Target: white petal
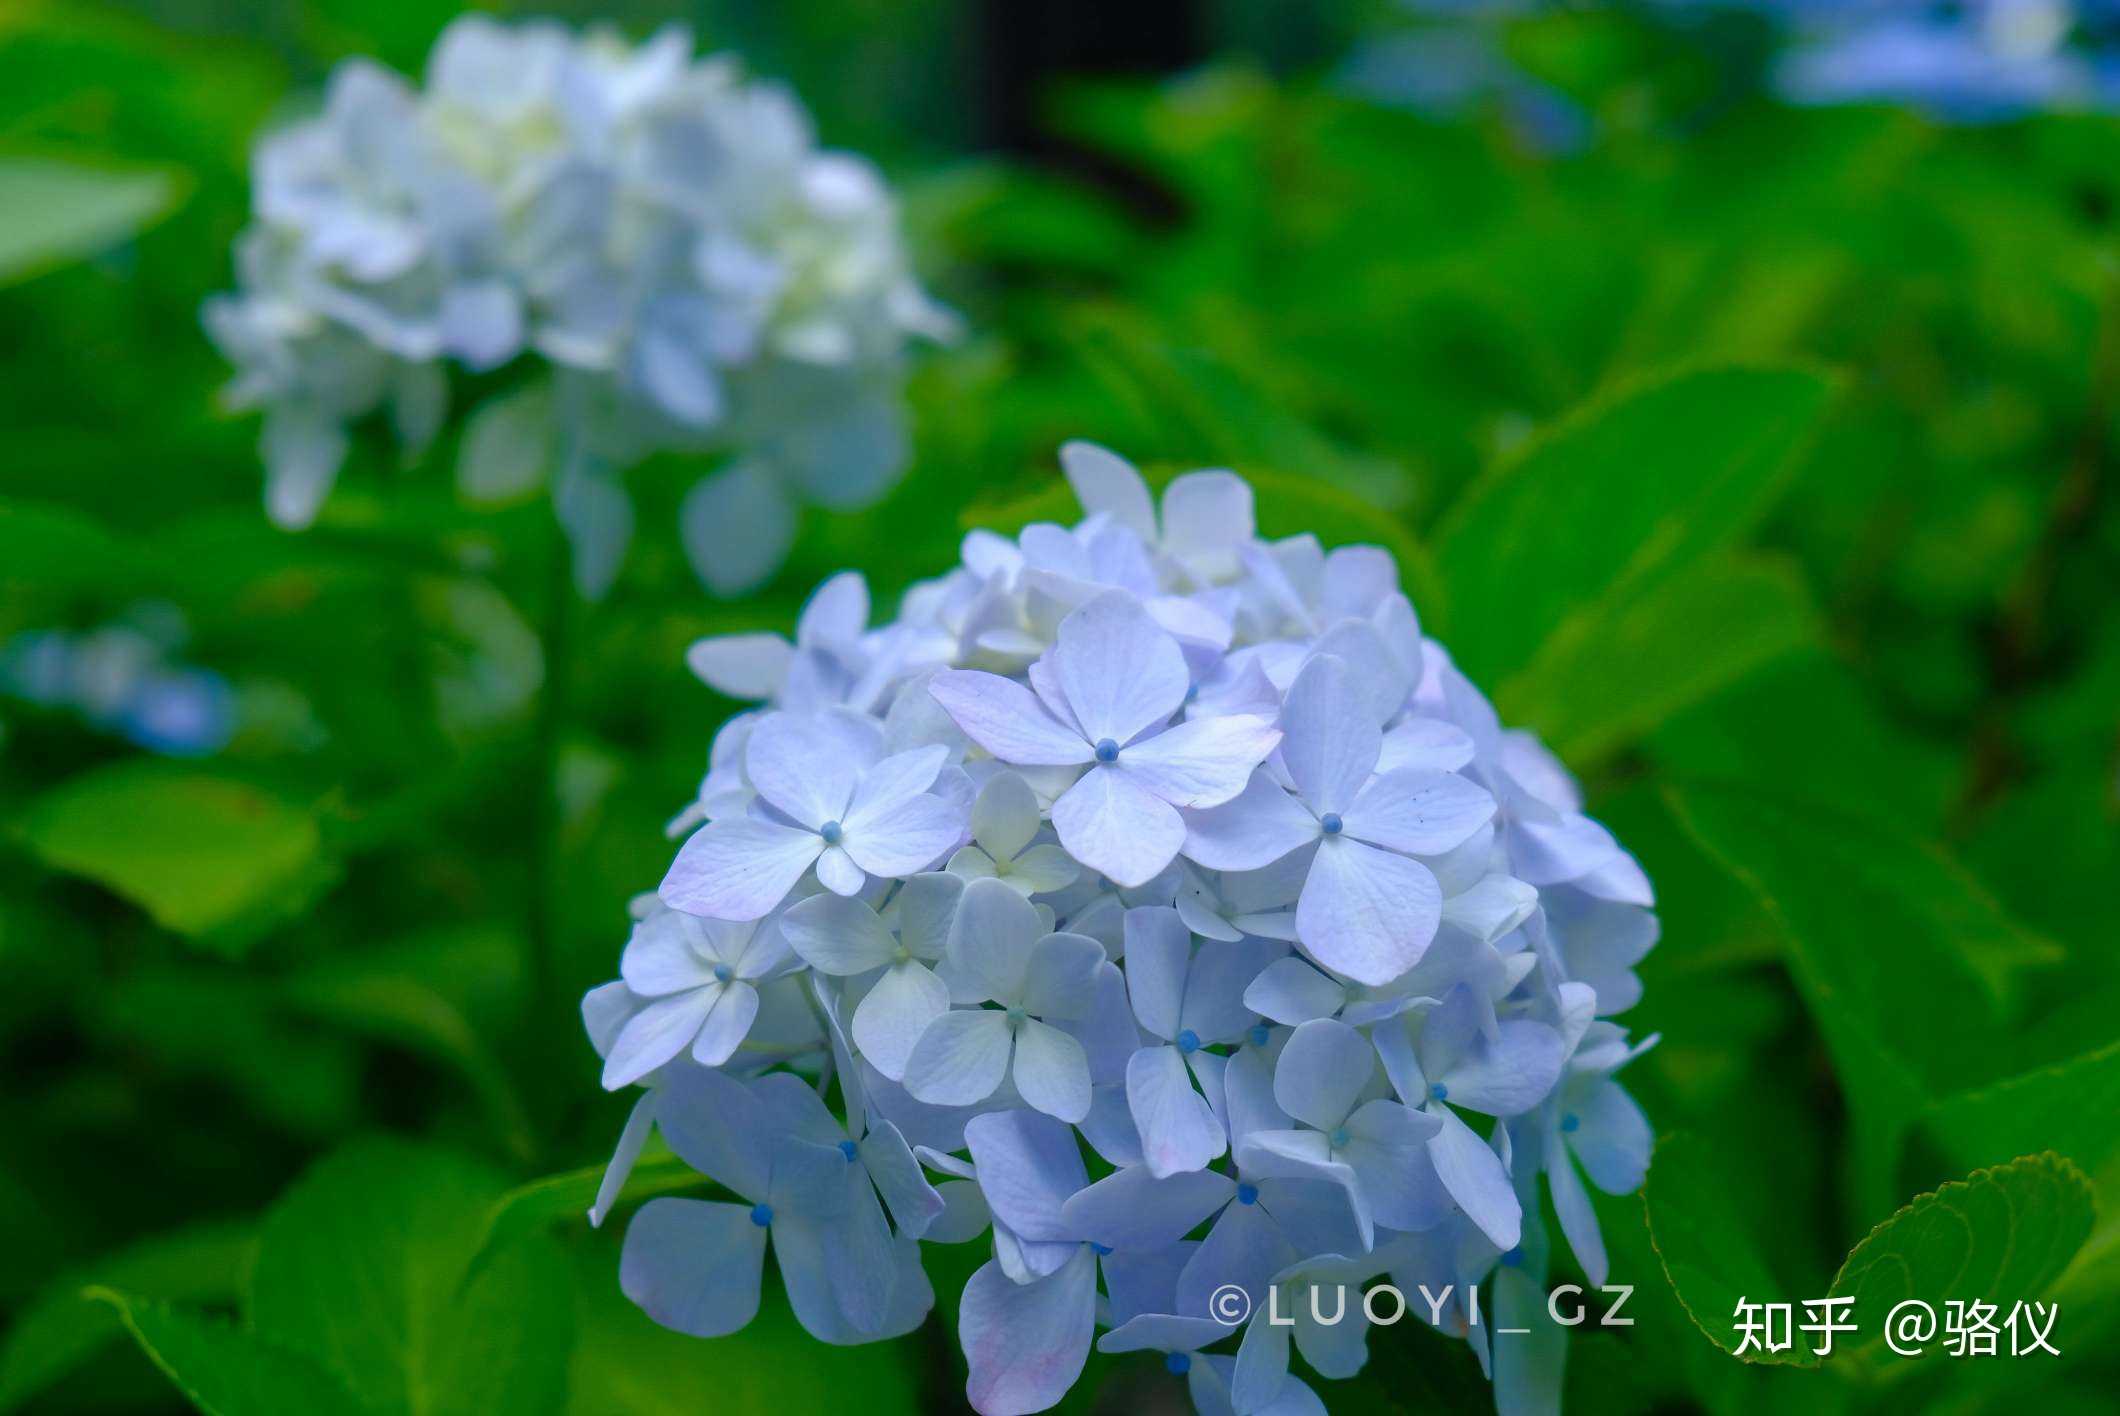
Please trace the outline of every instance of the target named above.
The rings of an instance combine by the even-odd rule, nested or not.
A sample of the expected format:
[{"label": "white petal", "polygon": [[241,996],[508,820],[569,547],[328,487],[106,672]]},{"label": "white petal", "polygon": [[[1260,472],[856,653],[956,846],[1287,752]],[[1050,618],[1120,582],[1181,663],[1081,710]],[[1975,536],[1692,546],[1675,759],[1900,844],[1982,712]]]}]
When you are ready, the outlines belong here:
[{"label": "white petal", "polygon": [[702,991],[715,995],[712,1008],[703,1021],[692,1049],[694,1060],[706,1066],[718,1066],[728,1061],[748,1034],[759,1010],[760,999],[756,990],[746,982],[737,980]]},{"label": "white petal", "polygon": [[908,801],[928,791],[949,755],[948,749],[938,744],[884,757],[862,774],[840,819],[851,835],[856,829],[889,816]]},{"label": "white petal", "polygon": [[687,651],[686,662],[691,671],[711,688],[729,697],[745,701],[767,700],[776,694],[785,680],[793,651],[787,640],[776,634],[756,633],[706,637],[694,642]]},{"label": "white petal", "polygon": [[1142,907],[1128,910],[1124,916],[1125,974],[1134,1012],[1143,1027],[1163,1041],[1173,1041],[1181,1027],[1180,1016],[1192,953],[1192,936],[1174,908]]},{"label": "white petal", "polygon": [[1522,1209],[1512,1185],[1495,1152],[1443,1105],[1432,1110],[1443,1123],[1441,1131],[1429,1141],[1429,1153],[1443,1184],[1474,1224],[1503,1252],[1515,1248],[1521,1239]]},{"label": "white petal", "polygon": [[1018,1092],[1032,1108],[1072,1124],[1088,1115],[1091,1089],[1087,1058],[1079,1042],[1067,1034],[1035,1019],[1026,1019],[1017,1030],[1012,1075]]},{"label": "white petal", "polygon": [[845,847],[836,846],[823,849],[816,862],[817,879],[827,890],[842,896],[853,896],[861,890],[866,882],[866,875]]},{"label": "white petal", "polygon": [[1025,850],[1036,834],[1040,823],[1038,803],[1029,786],[1020,775],[1012,772],[998,772],[980,789],[972,808],[970,824],[973,839],[995,860],[1012,861]]},{"label": "white petal", "polygon": [[629,1085],[674,1058],[693,1041],[720,991],[712,985],[651,1002],[631,1018],[614,1043],[603,1070],[603,1083],[608,1091]]},{"label": "white petal", "polygon": [[746,773],[762,797],[801,825],[815,830],[827,822],[844,821],[866,762],[848,750],[849,738],[840,714],[778,712],[765,715],[751,731],[745,750]]},{"label": "white petal", "polygon": [[966,1392],[973,1407],[984,1416],[1023,1416],[1055,1406],[1079,1377],[1091,1346],[1096,1308],[1095,1255],[1086,1245],[1078,1245],[1061,1269],[1032,1283],[1016,1284],[992,1261],[980,1268],[966,1285],[960,1305],[959,1333],[969,1370]]},{"label": "white petal", "polygon": [[1335,1016],[1346,1000],[1345,989],[1310,964],[1294,957],[1285,957],[1270,964],[1245,988],[1244,1001],[1252,1010],[1276,1022],[1293,1026],[1315,1019]]},{"label": "white petal", "polygon": [[865,903],[831,894],[818,894],[794,904],[779,919],[780,931],[794,951],[807,963],[825,973],[837,976],[859,974],[888,963],[898,945],[874,909]]},{"label": "white petal", "polygon": [[854,1011],[852,1035],[862,1054],[879,1072],[894,1081],[902,1080],[910,1054],[931,1023],[949,1009],[949,988],[926,967],[908,960],[885,971]]},{"label": "white petal", "polygon": [[849,830],[843,848],[865,871],[891,879],[912,875],[936,863],[963,839],[965,807],[940,796],[926,795],[911,798]]},{"label": "white petal", "polygon": [[1012,1038],[1005,1015],[998,1010],[970,1009],[947,1012],[933,1021],[909,1054],[902,1081],[915,1099],[934,1105],[969,1105],[986,1099],[998,1088],[1008,1069]]}]

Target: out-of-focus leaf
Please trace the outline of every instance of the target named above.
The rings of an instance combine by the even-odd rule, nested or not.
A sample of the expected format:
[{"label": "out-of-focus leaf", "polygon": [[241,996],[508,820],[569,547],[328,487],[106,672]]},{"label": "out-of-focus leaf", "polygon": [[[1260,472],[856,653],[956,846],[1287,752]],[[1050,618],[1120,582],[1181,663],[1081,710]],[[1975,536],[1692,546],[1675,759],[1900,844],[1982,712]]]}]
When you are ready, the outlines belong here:
[{"label": "out-of-focus leaf", "polygon": [[2096,1175],[2120,1152],[2120,1041],[2068,1062],[2027,1072],[1938,1102],[1920,1124],[1925,1137],[1936,1142],[1961,1169],[2000,1164],[2005,1159],[2046,1149]]},{"label": "out-of-focus leaf", "polygon": [[466,421],[457,466],[458,489],[466,501],[479,506],[500,506],[527,498],[543,486],[549,474],[554,416],[552,385],[542,380],[492,398],[478,407]]},{"label": "out-of-focus leaf", "polygon": [[1931,741],[1884,717],[1849,671],[1823,651],[1802,653],[1761,671],[1660,725],[1647,743],[1662,769],[1682,777],[1767,783],[1809,781],[1861,782],[1864,790],[1847,795],[1845,805],[1883,816],[1920,835],[1940,834],[1946,811],[1960,785],[1961,764]]},{"label": "out-of-focus leaf", "polygon": [[108,1305],[151,1360],[197,1409],[209,1416],[284,1416],[295,1411],[315,1416],[362,1416],[363,1404],[312,1359],[228,1323],[106,1288],[88,1290],[94,1300]]},{"label": "out-of-focus leaf", "polygon": [[167,172],[109,171],[41,158],[0,157],[0,210],[8,214],[0,227],[0,287],[24,279],[124,240],[173,206],[179,186]]},{"label": "out-of-focus leaf", "polygon": [[251,1326],[266,1339],[316,1358],[372,1409],[420,1413],[553,1412],[562,1407],[572,1327],[564,1257],[544,1235],[525,1235],[496,1250],[473,1270],[487,1215],[505,1187],[499,1176],[447,1153],[381,1140],[356,1143],[316,1166],[281,1199],[264,1222],[249,1301]]},{"label": "out-of-focus leaf", "polygon": [[285,999],[305,1016],[419,1051],[459,1070],[477,1093],[501,1139],[519,1155],[527,1154],[532,1142],[526,1112],[512,1076],[493,1049],[489,1030],[472,1021],[476,1000],[465,996],[469,982],[519,988],[521,948],[512,936],[483,932],[450,937],[423,935],[397,947],[327,960],[288,976],[281,984]]},{"label": "out-of-focus leaf", "polygon": [[[1740,1298],[1757,1303],[1792,1301],[1799,1286],[1807,1293],[1816,1287],[1791,1283],[1805,1276],[1776,1273],[1767,1262],[1757,1219],[1740,1209],[1722,1175],[1731,1158],[1686,1132],[1659,1141],[1646,1185],[1643,1202],[1653,1248],[1682,1307],[1711,1342],[1733,1355],[1741,1340],[1734,1320]],[[1741,1360],[1772,1365],[1816,1366],[1818,1360],[1802,1345],[1778,1353],[1752,1349]]]},{"label": "out-of-focus leaf", "polygon": [[773,1416],[850,1407],[884,1416],[930,1410],[906,1341],[839,1347],[819,1343],[798,1325],[776,1278],[767,1276],[759,1314],[740,1332],[703,1342],[657,1326],[624,1297],[618,1286],[618,1235],[609,1232],[576,1246],[573,1285],[580,1338],[573,1351],[570,1416]]},{"label": "out-of-focus leaf", "polygon": [[1902,1300],[1922,1300],[1940,1315],[1951,1302],[1996,1304],[1998,1325],[2017,1301],[2037,1300],[2065,1272],[2093,1228],[2095,1208],[2089,1182],[2071,1162],[2049,1151],[1978,1171],[1913,1200],[1866,1236],[1853,1250],[1832,1284],[1832,1296],[1853,1296],[1856,1300],[1847,1317],[1857,1328],[1837,1343],[1831,1361],[1859,1362],[1884,1353],[1886,1315]]},{"label": "out-of-focus leaf", "polygon": [[1701,846],[1748,888],[1781,933],[1789,965],[1825,1038],[1853,1112],[1857,1209],[1877,1212],[1891,1191],[1891,1166],[1904,1130],[1935,1099],[1985,1080],[2020,970],[2055,959],[2055,947],[2018,926],[1952,859],[1917,837],[1830,801],[1806,801],[1755,789],[1695,784],[1670,793],[1673,809]]},{"label": "out-of-focus leaf", "polygon": [[1446,520],[1438,536],[1438,565],[1450,608],[1453,652],[1475,681],[1496,682],[1534,660],[1555,637],[1589,641],[1620,605],[1644,598],[1747,531],[1767,508],[1833,387],[1828,377],[1802,369],[1730,367],[1699,370],[1624,388],[1581,409],[1470,490]]},{"label": "out-of-focus leaf", "polygon": [[12,591],[25,590],[52,591],[92,585],[108,587],[113,576],[122,573],[123,563],[115,538],[89,518],[61,507],[23,502],[0,502],[0,586]]},{"label": "out-of-focus leaf", "polygon": [[1703,561],[1678,573],[1659,590],[1642,599],[1610,607],[1608,621],[1581,634],[1555,637],[1529,666],[1502,683],[1495,700],[1507,720],[1531,723],[1562,757],[1578,768],[1597,760],[1673,714],[1707,698],[1760,666],[1816,641],[1817,631],[1810,597],[1798,571],[1784,560],[1733,554]]},{"label": "out-of-focus leaf", "polygon": [[[538,1178],[512,1189],[498,1199],[486,1217],[479,1251],[482,1255],[554,1223],[583,1222],[603,1180],[606,1166],[598,1165]],[[706,1181],[670,1151],[659,1135],[652,1136],[631,1170],[623,1194],[623,1204],[634,1204],[654,1196],[703,1187]]]},{"label": "out-of-focus leaf", "polygon": [[256,786],[194,767],[143,759],[98,768],[51,791],[32,805],[22,828],[29,846],[48,865],[92,878],[146,910],[158,923],[228,952],[239,952],[250,940],[239,927],[260,915],[280,914],[306,903],[322,869],[320,832],[314,816]]},{"label": "out-of-focus leaf", "polygon": [[111,1255],[58,1282],[13,1321],[0,1352],[0,1412],[13,1410],[93,1355],[122,1329],[120,1315],[112,1306],[85,1298],[83,1289],[96,1284],[142,1298],[212,1304],[234,1303],[255,1246],[254,1227],[245,1221],[206,1224],[150,1239]]}]

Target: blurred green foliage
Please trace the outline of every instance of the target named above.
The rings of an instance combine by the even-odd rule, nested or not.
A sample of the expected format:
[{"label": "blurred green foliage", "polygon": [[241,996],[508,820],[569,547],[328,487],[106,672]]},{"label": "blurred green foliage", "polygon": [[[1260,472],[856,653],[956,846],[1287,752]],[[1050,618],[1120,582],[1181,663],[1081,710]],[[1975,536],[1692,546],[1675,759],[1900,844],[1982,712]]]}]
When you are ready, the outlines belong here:
[{"label": "blurred green foliage", "polygon": [[[934,1249],[938,1319],[903,1343],[841,1352],[809,1343],[775,1299],[745,1334],[703,1345],[657,1331],[618,1297],[614,1242],[574,1222],[626,1104],[601,1093],[570,1000],[613,970],[628,895],[655,882],[722,703],[682,672],[682,648],[700,632],[787,625],[809,584],[852,564],[886,596],[947,563],[964,528],[1057,511],[1052,449],[1083,435],[1164,467],[1230,464],[1257,479],[1266,528],[1392,546],[1425,621],[1517,718],[1557,743],[1658,886],[1664,933],[1630,1024],[1665,1041],[1628,1075],[1666,1141],[1643,1197],[1598,1201],[1637,1326],[1577,1333],[1567,1396],[1574,1410],[2109,1409],[2120,1320],[2120,958],[2109,921],[2120,865],[2120,313],[2114,119],[2059,115],[1969,131],[1878,108],[1803,112],[1703,97],[1704,75],[1620,17],[1578,12],[1520,37],[1532,61],[1598,118],[1598,139],[1567,158],[1526,151],[1496,114],[1446,124],[1359,103],[1241,56],[1162,85],[1077,85],[1051,94],[1054,128],[1132,176],[1120,189],[965,155],[967,36],[948,5],[695,6],[702,30],[801,86],[828,136],[892,162],[937,284],[974,331],[915,374],[916,467],[876,511],[809,515],[787,573],[743,604],[707,603],[666,538],[646,537],[608,602],[574,603],[543,502],[472,512],[453,501],[450,438],[421,466],[366,445],[316,531],[288,537],[261,517],[253,428],[215,413],[220,369],[195,320],[244,218],[250,136],[350,53],[415,68],[446,15],[423,6],[314,1],[264,10],[165,0],[139,9],[27,3],[0,13],[0,632],[94,624],[147,597],[182,607],[194,662],[278,688],[314,731],[246,735],[207,761],[158,763],[58,712],[0,702],[0,1308],[0,1409],[166,1410],[176,1383],[209,1410],[797,1410],[854,1390],[880,1409],[939,1409],[956,1399],[953,1295],[964,1256]],[[2060,1298],[2059,1359],[1887,1363],[1858,1354],[1801,1372],[1732,1361],[1729,1302],[1858,1292],[1903,1252],[1906,1292]],[[1408,1324],[1373,1335],[1366,1377],[1328,1390],[1334,1410],[1487,1400],[1468,1353]],[[1153,1363],[1097,1357],[1070,1408],[1131,1410],[1175,1396]],[[1223,31],[1315,59],[1330,30],[1228,6]],[[649,466],[636,479],[644,522],[672,516],[689,469]],[[644,1166],[635,1193],[684,1182],[669,1164]],[[625,3],[594,11],[641,29],[661,14]]]}]

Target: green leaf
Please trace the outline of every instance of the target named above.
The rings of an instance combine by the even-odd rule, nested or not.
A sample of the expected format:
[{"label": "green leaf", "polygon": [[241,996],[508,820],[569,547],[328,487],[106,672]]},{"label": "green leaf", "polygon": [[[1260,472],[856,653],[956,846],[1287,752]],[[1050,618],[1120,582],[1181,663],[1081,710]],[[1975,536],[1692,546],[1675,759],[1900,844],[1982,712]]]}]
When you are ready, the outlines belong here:
[{"label": "green leaf", "polygon": [[1643,599],[1743,535],[1769,506],[1832,389],[1828,377],[1802,369],[1728,367],[1698,370],[1627,387],[1587,405],[1474,486],[1454,508],[1437,537],[1438,567],[1451,611],[1452,652],[1475,682],[1497,683],[1535,660],[1553,639],[1589,641],[1625,604]]},{"label": "green leaf", "polygon": [[1595,761],[1685,708],[1706,699],[1757,668],[1816,641],[1815,614],[1802,576],[1787,561],[1733,555],[1704,560],[1676,575],[1648,597],[1608,607],[1609,618],[1583,635],[1555,636],[1525,669],[1502,682],[1495,698],[1505,720],[1534,723],[1553,749],[1577,767]]},{"label": "green leaf", "polygon": [[618,1235],[608,1232],[576,1246],[574,1281],[580,1337],[573,1356],[571,1416],[782,1416],[788,1413],[845,1410],[885,1416],[939,1409],[924,1397],[912,1356],[919,1351],[915,1339],[842,1347],[820,1343],[799,1326],[776,1276],[767,1273],[759,1314],[740,1332],[706,1341],[659,1328],[624,1297],[618,1286]]},{"label": "green leaf", "polygon": [[[497,1199],[486,1217],[479,1253],[484,1254],[558,1221],[583,1222],[602,1182],[606,1167],[598,1165],[543,1177],[518,1186]],[[659,1135],[652,1135],[630,1172],[622,1197],[624,1203],[637,1203],[653,1196],[700,1188],[708,1182],[667,1149]]]},{"label": "green leaf", "polygon": [[[1682,1308],[1713,1344],[1734,1355],[1740,1340],[1734,1323],[1739,1299],[1767,1302],[1794,1301],[1799,1295],[1790,1275],[1775,1272],[1766,1261],[1757,1218],[1743,1209],[1724,1177],[1731,1158],[1691,1133],[1676,1133],[1659,1141],[1644,1191],[1643,1204],[1651,1242]],[[1814,1366],[1817,1360],[1800,1344],[1778,1354],[1752,1348],[1740,1360],[1771,1365]]]},{"label": "green leaf", "polygon": [[144,908],[159,924],[185,935],[206,936],[226,952],[237,953],[250,937],[240,927],[262,917],[286,913],[306,902],[324,872],[318,824],[307,812],[251,784],[172,762],[135,760],[102,767],[61,785],[32,804],[22,829],[30,848],[49,866],[89,877]]},{"label": "green leaf", "polygon": [[287,976],[280,985],[287,1002],[306,1017],[418,1051],[458,1069],[484,1105],[497,1134],[517,1156],[527,1156],[532,1143],[527,1112],[512,1075],[493,1048],[490,1029],[474,1020],[475,989],[498,982],[507,986],[509,1003],[520,990],[522,945],[506,933],[478,932],[447,934],[433,931],[388,948],[330,958]]},{"label": "green leaf", "polygon": [[44,159],[0,158],[0,210],[9,214],[0,228],[0,285],[10,284],[87,255],[123,239],[166,212],[174,203],[178,186],[168,173],[107,171]]},{"label": "green leaf", "polygon": [[2036,1300],[2061,1276],[2092,1231],[2096,1211],[2089,1182],[2075,1165],[2049,1151],[1976,1172],[1915,1199],[1873,1230],[1851,1253],[1832,1284],[1832,1295],[1856,1298],[1850,1317],[1858,1331],[1829,1359],[1856,1361],[1885,1354],[1885,1320],[1894,1305],[1908,1299],[1925,1301],[1941,1316],[1950,1301],[1995,1303],[1998,1325],[2016,1302]]},{"label": "green leaf", "polygon": [[2004,1027],[2019,972],[2057,957],[2053,945],[2023,929],[1943,851],[1891,824],[1829,802],[1807,801],[1745,787],[1693,784],[1669,793],[1674,813],[1703,849],[1749,889],[1782,938],[1788,963],[1824,1038],[1854,1113],[1855,1194],[1859,1211],[1880,1212],[1892,1192],[1892,1167],[1904,1130],[1937,1098],[1978,1083],[2007,1035]]},{"label": "green leaf", "polygon": [[491,1208],[506,1188],[498,1175],[444,1152],[378,1140],[353,1144],[315,1167],[278,1202],[265,1222],[249,1300],[252,1327],[265,1338],[314,1357],[373,1409],[406,1413],[554,1412],[563,1404],[572,1325],[564,1256],[543,1235],[521,1235],[474,1266]]},{"label": "green leaf", "polygon": [[111,1307],[148,1357],[198,1410],[210,1416],[283,1416],[296,1411],[308,1416],[360,1416],[364,1409],[354,1396],[311,1360],[225,1322],[105,1288],[88,1289],[87,1297]]},{"label": "green leaf", "polygon": [[1999,1164],[2003,1159],[2043,1150],[2054,1152],[2096,1175],[2120,1152],[2120,1052],[2120,1041],[2064,1063],[2035,1070],[1940,1101],[1922,1121],[1922,1131],[1962,1168]]},{"label": "green leaf", "polygon": [[23,590],[55,591],[87,586],[108,587],[114,577],[123,575],[125,562],[115,538],[93,520],[66,508],[25,502],[0,502],[0,586],[12,591]]},{"label": "green leaf", "polygon": [[12,1410],[84,1362],[121,1330],[120,1315],[111,1305],[88,1298],[83,1290],[93,1284],[147,1298],[202,1303],[232,1303],[237,1297],[254,1248],[254,1233],[249,1223],[210,1223],[149,1239],[89,1265],[80,1272],[51,1285],[41,1297],[13,1320],[0,1353],[0,1412]]}]

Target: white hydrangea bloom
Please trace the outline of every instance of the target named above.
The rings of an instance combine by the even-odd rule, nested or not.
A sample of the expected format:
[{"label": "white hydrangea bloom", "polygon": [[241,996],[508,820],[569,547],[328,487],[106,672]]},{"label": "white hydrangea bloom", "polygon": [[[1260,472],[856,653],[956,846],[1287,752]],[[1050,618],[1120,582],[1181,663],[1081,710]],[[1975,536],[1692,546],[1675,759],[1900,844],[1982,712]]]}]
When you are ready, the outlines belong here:
[{"label": "white hydrangea bloom", "polygon": [[[1319,1398],[1290,1370],[1291,1341],[1320,1375],[1347,1377],[1364,1365],[1366,1323],[1247,1323],[1226,1294],[1305,1315],[1309,1290],[1392,1280],[1458,1295],[1486,1283],[1493,1313],[1546,1275],[1541,1176],[1578,1265],[1602,1283],[1607,1260],[1585,1186],[1631,1191],[1646,1172],[1651,1129],[1613,1075],[1642,1051],[1612,1019],[1640,998],[1632,968],[1657,938],[1647,877],[1604,828],[1583,814],[1575,782],[1529,733],[1510,731],[1421,626],[1384,551],[1258,537],[1248,485],[1225,471],[1180,476],[1156,504],[1136,470],[1104,449],[1072,443],[1061,458],[1089,514],[1078,526],[968,535],[959,567],[908,592],[897,620],[872,628],[866,586],[851,573],[825,582],[790,640],[762,633],[702,640],[688,661],[716,690],[760,704],[722,727],[675,860],[625,951],[621,977],[583,1002],[608,1086],[645,1085],[593,1213],[601,1222],[652,1125],[691,1164],[744,1203],[657,1198],[630,1224],[621,1272],[625,1291],[661,1324],[703,1336],[734,1330],[755,1310],[769,1235],[798,1318],[826,1342],[866,1341],[905,1332],[932,1305],[920,1245],[989,1238],[993,1256],[964,1289],[960,1317],[972,1405],[989,1416],[1042,1410],[1060,1401],[1096,1347],[1162,1351],[1202,1412],[1316,1412]],[[1473,1344],[1505,1411],[1537,1409],[1559,1377],[1491,1343],[1464,1296],[1414,1314]],[[1082,1147],[1114,1169],[1092,1184]]]},{"label": "white hydrangea bloom", "polygon": [[713,454],[720,466],[687,497],[682,520],[687,552],[711,589],[730,594],[775,570],[792,537],[797,503],[858,507],[886,489],[905,461],[901,364],[909,336],[946,337],[954,322],[914,281],[890,191],[865,159],[819,148],[803,107],[782,88],[748,81],[729,57],[693,58],[690,36],[673,26],[637,48],[608,34],[471,15],[452,23],[436,44],[423,88],[365,60],[341,65],[316,116],[266,135],[255,154],[254,220],[236,246],[238,290],[206,303],[206,328],[237,368],[228,401],[263,411],[268,510],[283,526],[305,527],[317,514],[347,453],[349,423],[386,408],[401,440],[415,450],[436,437],[450,405],[449,367],[480,375],[507,366],[522,376],[471,414],[460,459],[461,488],[474,501],[513,498],[549,478],[586,593],[599,593],[615,574],[633,525],[620,474],[649,453],[671,449]]}]

